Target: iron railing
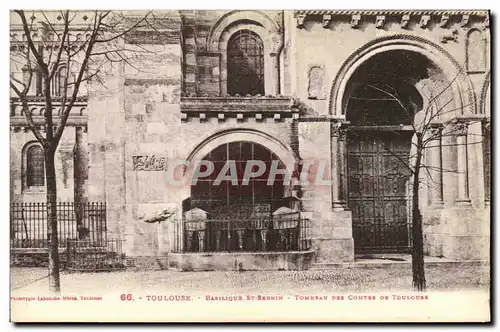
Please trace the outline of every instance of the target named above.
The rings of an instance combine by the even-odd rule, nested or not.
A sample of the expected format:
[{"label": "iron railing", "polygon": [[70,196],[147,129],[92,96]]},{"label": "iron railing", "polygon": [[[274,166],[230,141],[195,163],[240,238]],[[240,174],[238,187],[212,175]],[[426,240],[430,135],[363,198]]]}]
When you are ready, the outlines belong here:
[{"label": "iron railing", "polygon": [[[57,209],[58,235],[59,247],[66,247],[67,239],[78,239],[87,240],[96,245],[102,245],[106,240],[106,204],[101,202],[93,202],[78,204],[71,202],[57,202]],[[47,203],[11,203],[10,212],[10,224],[11,248],[47,248],[48,244],[47,227]]]},{"label": "iron railing", "polygon": [[67,261],[66,268],[70,271],[109,271],[125,269],[126,265],[125,256],[123,252],[122,240],[111,239],[107,239],[101,242],[100,245],[88,240],[67,239]]},{"label": "iron railing", "polygon": [[291,219],[282,219],[262,218],[219,220],[210,219],[191,221],[179,221],[174,224],[174,252],[274,252],[303,251],[311,249],[311,242],[309,234],[309,219],[296,217]]}]

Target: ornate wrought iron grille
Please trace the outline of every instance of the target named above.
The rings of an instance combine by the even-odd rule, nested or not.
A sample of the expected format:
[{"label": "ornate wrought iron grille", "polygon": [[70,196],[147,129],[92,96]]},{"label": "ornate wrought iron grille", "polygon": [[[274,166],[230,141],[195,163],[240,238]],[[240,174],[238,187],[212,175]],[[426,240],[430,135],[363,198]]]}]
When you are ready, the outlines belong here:
[{"label": "ornate wrought iron grille", "polygon": [[262,41],[258,35],[251,31],[247,30],[240,30],[233,35],[229,41],[228,46],[228,94],[233,95],[238,94],[244,96],[248,94],[253,95],[259,94],[264,95],[264,49]]},{"label": "ornate wrought iron grille", "polygon": [[[240,218],[248,217],[256,208],[266,206],[267,215],[283,205],[284,190],[282,174],[276,174],[274,183],[268,185],[267,183],[272,162],[279,160],[277,156],[262,145],[250,142],[239,141],[223,144],[212,151],[202,159],[214,162],[215,168],[211,175],[198,179],[197,183],[191,187],[191,205],[188,209],[196,207],[203,209],[215,218],[222,215]],[[261,176],[250,179],[248,185],[242,185],[245,168],[248,160],[259,160],[265,162],[266,170]],[[234,184],[230,181],[223,181],[217,185],[213,184],[227,161],[234,161],[236,165],[238,184]],[[284,164],[280,162],[278,168],[285,168]]]},{"label": "ornate wrought iron grille", "polygon": [[174,252],[268,252],[305,251],[311,249],[310,226],[310,220],[296,216],[284,218],[256,217],[244,219],[206,220],[181,221],[176,222],[174,231],[175,237]]}]

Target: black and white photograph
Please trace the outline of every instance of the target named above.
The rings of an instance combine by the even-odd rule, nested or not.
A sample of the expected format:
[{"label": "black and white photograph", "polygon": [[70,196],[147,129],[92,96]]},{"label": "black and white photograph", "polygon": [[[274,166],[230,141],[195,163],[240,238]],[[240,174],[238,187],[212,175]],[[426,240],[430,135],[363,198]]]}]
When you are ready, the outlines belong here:
[{"label": "black and white photograph", "polygon": [[491,222],[491,43],[489,10],[374,9],[226,10],[37,10],[10,10],[9,36],[10,206],[10,321],[21,322],[490,322]]}]

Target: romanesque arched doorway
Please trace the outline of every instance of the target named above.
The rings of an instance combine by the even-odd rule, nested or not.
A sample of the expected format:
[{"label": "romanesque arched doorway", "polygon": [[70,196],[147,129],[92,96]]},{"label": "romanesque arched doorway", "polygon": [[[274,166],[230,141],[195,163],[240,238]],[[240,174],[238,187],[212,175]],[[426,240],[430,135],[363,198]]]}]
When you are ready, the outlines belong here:
[{"label": "romanesque arched doorway", "polygon": [[414,123],[415,114],[423,108],[423,99],[415,84],[429,78],[429,70],[434,68],[427,58],[416,52],[399,50],[380,53],[370,58],[354,72],[347,86],[348,98],[346,109],[346,120],[350,122],[347,137],[347,170],[348,204],[353,216],[353,232],[355,251],[359,253],[390,252],[407,252],[411,245],[410,187],[412,139],[415,130]]},{"label": "romanesque arched doorway", "polygon": [[[268,182],[273,161],[278,169],[283,169],[285,166],[275,154],[265,147],[257,143],[245,141],[236,141],[220,145],[204,156],[202,160],[214,163],[213,173],[205,177],[200,177],[196,183],[191,186],[191,206],[201,208],[216,218],[233,216],[243,217],[259,211],[270,213],[281,206],[284,193],[283,174],[277,174],[273,177],[273,181]],[[265,171],[260,176],[248,178],[248,181],[244,181],[245,169],[249,161],[261,161],[265,167]],[[231,174],[230,163],[234,163],[236,170],[236,176],[231,180],[227,179]],[[216,181],[219,175],[228,176],[223,181]],[[252,170],[256,170],[257,166],[252,166]],[[227,171],[223,171],[225,166]]]},{"label": "romanesque arched doorway", "polygon": [[[298,202],[289,196],[290,180],[288,171],[289,167],[278,155],[263,145],[253,141],[241,140],[229,140],[202,154],[202,158],[195,161],[204,175],[191,182],[191,194],[184,204],[184,250],[192,252],[211,251],[282,251],[299,250],[300,228]],[[211,172],[205,171],[212,168]]]}]

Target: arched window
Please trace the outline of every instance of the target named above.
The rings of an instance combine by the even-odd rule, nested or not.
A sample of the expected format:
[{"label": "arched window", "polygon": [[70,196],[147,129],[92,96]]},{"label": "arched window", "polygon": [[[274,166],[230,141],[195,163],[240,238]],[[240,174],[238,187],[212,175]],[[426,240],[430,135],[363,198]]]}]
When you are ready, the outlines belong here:
[{"label": "arched window", "polygon": [[45,164],[44,153],[43,148],[39,145],[30,145],[26,151],[26,165],[25,169],[26,175],[26,187],[41,187],[45,186]]},{"label": "arched window", "polygon": [[[64,91],[66,76],[68,75],[66,66],[61,66],[57,71],[57,72],[53,79],[52,86],[52,94],[55,96],[62,96],[64,95]],[[68,91],[69,93],[69,88]]]},{"label": "arched window", "polygon": [[229,95],[233,95],[237,94],[244,96],[248,94],[253,95],[259,94],[264,95],[264,49],[262,39],[256,34],[249,30],[240,30],[233,35],[229,41],[228,46],[228,54],[227,58],[228,64],[228,91]]}]

